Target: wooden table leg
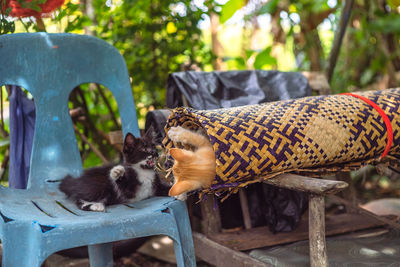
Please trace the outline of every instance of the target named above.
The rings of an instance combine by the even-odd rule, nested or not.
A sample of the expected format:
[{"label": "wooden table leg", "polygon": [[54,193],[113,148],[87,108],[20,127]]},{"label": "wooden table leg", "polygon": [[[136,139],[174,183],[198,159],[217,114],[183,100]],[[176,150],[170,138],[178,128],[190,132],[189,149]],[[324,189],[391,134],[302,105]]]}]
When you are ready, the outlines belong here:
[{"label": "wooden table leg", "polygon": [[328,266],[328,262],[326,245],[325,234],[325,206],[324,195],[309,194],[309,229],[310,263],[310,267],[321,267]]}]

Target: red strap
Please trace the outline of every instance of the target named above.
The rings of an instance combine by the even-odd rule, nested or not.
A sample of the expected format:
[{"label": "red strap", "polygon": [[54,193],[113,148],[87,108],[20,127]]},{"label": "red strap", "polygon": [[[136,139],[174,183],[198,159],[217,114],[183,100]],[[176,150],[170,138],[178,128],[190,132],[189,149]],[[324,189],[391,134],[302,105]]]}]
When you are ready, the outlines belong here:
[{"label": "red strap", "polygon": [[381,159],[385,157],[388,153],[392,145],[393,139],[393,131],[390,120],[386,114],[377,104],[365,97],[356,94],[350,93],[343,93],[340,95],[347,95],[355,97],[360,99],[372,106],[381,116],[384,121],[387,131],[387,142],[386,147],[384,151],[381,156]]}]

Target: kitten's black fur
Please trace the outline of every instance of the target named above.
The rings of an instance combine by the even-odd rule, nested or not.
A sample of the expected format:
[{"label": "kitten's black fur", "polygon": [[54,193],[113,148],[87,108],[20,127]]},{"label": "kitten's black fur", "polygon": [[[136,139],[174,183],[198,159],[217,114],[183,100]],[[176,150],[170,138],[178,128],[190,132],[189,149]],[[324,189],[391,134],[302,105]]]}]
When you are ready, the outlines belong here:
[{"label": "kitten's black fur", "polygon": [[79,208],[83,210],[104,211],[107,205],[119,204],[138,201],[153,196],[167,196],[169,187],[159,179],[154,169],[156,160],[158,155],[154,142],[151,137],[151,131],[148,131],[143,138],[135,138],[130,132],[126,135],[123,148],[123,160],[122,164],[97,167],[85,170],[80,177],[74,178],[69,175],[64,178],[59,185],[59,189],[66,194],[68,198],[74,201]]}]

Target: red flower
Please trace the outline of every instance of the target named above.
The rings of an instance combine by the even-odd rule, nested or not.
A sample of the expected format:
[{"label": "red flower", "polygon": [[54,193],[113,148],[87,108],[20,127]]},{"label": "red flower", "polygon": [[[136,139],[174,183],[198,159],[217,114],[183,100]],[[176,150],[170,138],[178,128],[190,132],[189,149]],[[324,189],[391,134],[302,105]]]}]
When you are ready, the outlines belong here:
[{"label": "red flower", "polygon": [[18,0],[5,0],[5,8],[10,8],[11,6],[12,10],[8,16],[17,17],[31,17],[29,16],[38,17],[43,17],[47,15],[59,7],[63,4],[65,0]]}]

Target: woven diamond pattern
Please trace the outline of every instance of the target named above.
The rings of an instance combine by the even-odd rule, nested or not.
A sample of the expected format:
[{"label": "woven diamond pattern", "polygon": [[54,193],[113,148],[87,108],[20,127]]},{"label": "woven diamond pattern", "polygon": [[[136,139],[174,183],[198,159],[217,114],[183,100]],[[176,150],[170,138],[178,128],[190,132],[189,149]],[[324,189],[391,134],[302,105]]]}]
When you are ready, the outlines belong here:
[{"label": "woven diamond pattern", "polygon": [[[311,97],[224,109],[208,110],[194,110],[187,108],[176,108],[166,124],[166,132],[171,127],[179,125],[191,129],[203,128],[209,137],[215,152],[217,163],[217,173],[212,187],[206,191],[220,190],[221,188],[230,190],[286,172],[311,173],[318,175],[323,173],[341,170],[346,171],[357,168],[368,163],[375,163],[381,161],[380,157],[385,148],[387,141],[386,127],[382,118],[374,108],[360,99],[346,95],[333,95]],[[396,162],[400,155],[400,89],[390,89],[379,91],[375,91],[356,93],[371,100],[384,110],[391,122],[393,130],[393,143],[386,160]],[[167,149],[173,146],[172,142],[166,137],[164,144]]]}]

